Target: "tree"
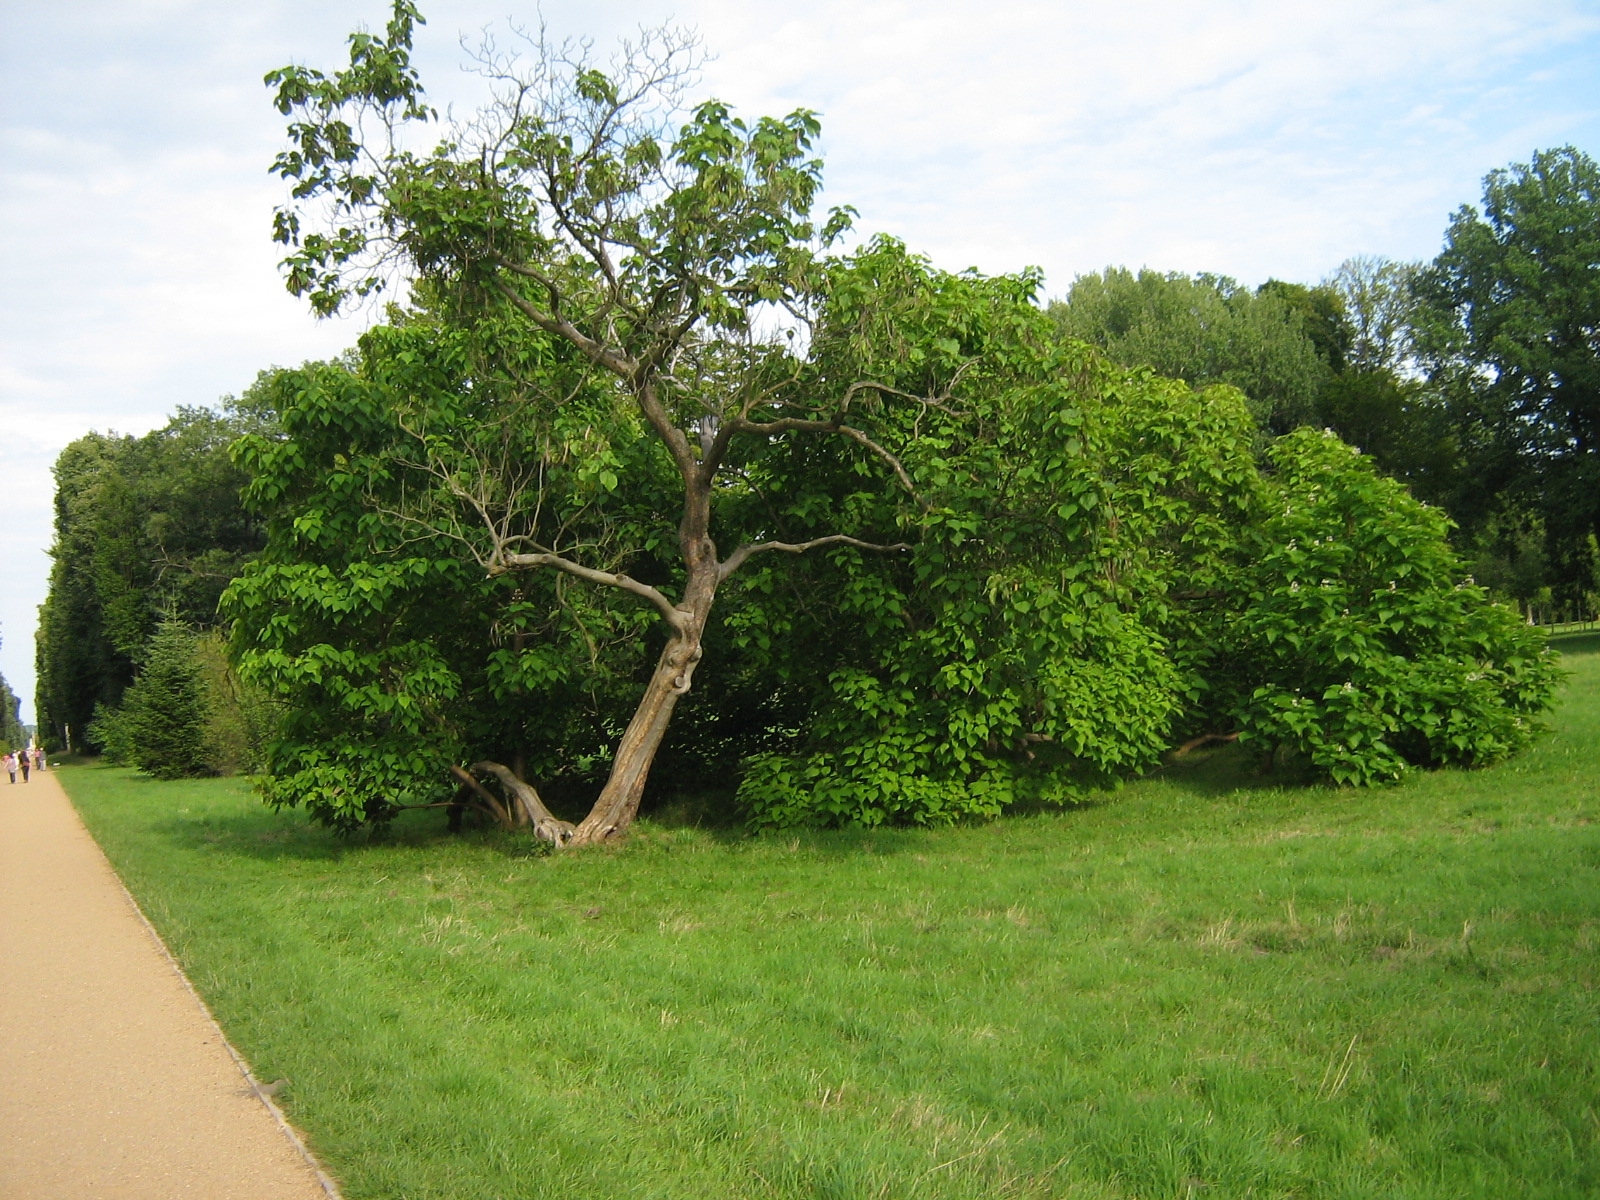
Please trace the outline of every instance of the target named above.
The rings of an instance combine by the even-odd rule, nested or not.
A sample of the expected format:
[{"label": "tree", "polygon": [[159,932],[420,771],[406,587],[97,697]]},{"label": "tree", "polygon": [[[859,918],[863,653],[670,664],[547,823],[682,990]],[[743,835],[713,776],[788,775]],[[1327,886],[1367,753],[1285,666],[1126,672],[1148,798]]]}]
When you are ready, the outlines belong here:
[{"label": "tree", "polygon": [[37,696],[40,728],[59,744],[82,747],[97,706],[116,705],[133,674],[132,659],[116,650],[105,630],[104,607],[96,583],[95,563],[97,514],[94,500],[100,480],[112,469],[119,447],[114,440],[93,433],[65,447],[55,465],[55,535],[49,592],[41,609],[36,645],[38,676]]},{"label": "tree", "polygon": [[151,640],[137,678],[127,692],[122,707],[113,719],[118,727],[116,735],[130,764],[157,778],[172,779],[212,774],[206,742],[208,712],[205,701],[205,683],[192,632],[178,621],[165,621]]},{"label": "tree", "polygon": [[26,744],[27,735],[20,716],[20,701],[4,677],[0,674],[0,747],[7,749],[14,749]]},{"label": "tree", "polygon": [[1197,388],[1222,382],[1238,388],[1250,398],[1253,415],[1264,430],[1280,435],[1313,418],[1319,390],[1330,369],[1308,332],[1306,308],[1317,309],[1317,297],[1306,306],[1284,297],[1287,285],[1266,284],[1257,294],[1225,277],[1107,268],[1103,273],[1078,276],[1065,299],[1052,303],[1050,310],[1063,334],[1088,341],[1122,365],[1149,367],[1161,375],[1184,379]]},{"label": "tree", "polygon": [[[652,456],[670,467],[678,493],[676,589],[593,564],[560,523],[545,524],[537,460],[484,459],[419,431],[421,467],[444,482],[454,504],[449,515],[429,507],[401,514],[421,529],[454,537],[490,577],[552,571],[627,594],[653,609],[667,631],[657,664],[615,751],[609,777],[588,817],[570,832],[540,818],[540,827],[581,844],[605,840],[625,830],[637,811],[647,774],[679,698],[690,689],[717,592],[754,555],[847,545],[875,553],[905,548],[834,531],[800,544],[759,537],[720,555],[711,530],[716,497],[729,483],[735,445],[797,434],[849,439],[899,476],[904,468],[852,418],[885,392],[871,379],[825,380],[802,394],[785,390],[782,346],[755,336],[760,315],[775,309],[803,322],[817,289],[816,250],[845,227],[838,212],[819,230],[809,218],[821,166],[809,153],[819,125],[808,111],[746,125],[715,100],[701,104],[674,136],[666,124],[694,58],[692,42],[671,34],[650,34],[607,75],[572,49],[539,44],[531,66],[486,47],[480,64],[497,88],[496,101],[427,155],[360,140],[363,117],[390,137],[405,125],[433,118],[408,58],[417,9],[399,0],[384,36],[353,34],[349,68],[330,76],[298,66],[269,74],[293,141],[274,169],[291,183],[295,204],[277,214],[277,237],[289,246],[287,285],[325,313],[381,286],[383,264],[402,264],[424,294],[454,307],[454,320],[514,343],[538,332],[566,343],[577,363],[606,374],[652,438]],[[333,220],[324,230],[302,233],[308,206],[324,201]],[[549,428],[560,424],[561,396],[546,392]]]},{"label": "tree", "polygon": [[1464,484],[1461,444],[1453,415],[1436,390],[1422,380],[1404,377],[1382,367],[1351,366],[1325,382],[1318,404],[1319,423],[1369,455],[1384,472],[1408,486],[1417,497],[1432,503],[1457,507]]},{"label": "tree", "polygon": [[1375,256],[1358,256],[1345,260],[1324,285],[1337,299],[1349,332],[1345,357],[1350,367],[1366,372],[1387,372],[1397,377],[1413,373],[1418,304],[1417,287],[1423,264],[1406,263]]},{"label": "tree", "polygon": [[1318,356],[1334,374],[1342,373],[1349,365],[1353,336],[1345,297],[1327,282],[1310,286],[1270,278],[1257,289],[1257,295],[1273,297],[1299,318],[1300,326]]},{"label": "tree", "polygon": [[1549,560],[1571,602],[1597,589],[1593,539],[1600,530],[1600,250],[1600,166],[1571,146],[1535,153],[1530,161],[1491,172],[1485,179],[1482,211],[1465,205],[1453,217],[1443,250],[1420,283],[1430,311],[1422,330],[1424,356],[1435,384],[1446,391],[1462,422],[1483,432],[1472,452],[1474,478],[1481,494],[1520,494],[1544,523]]}]

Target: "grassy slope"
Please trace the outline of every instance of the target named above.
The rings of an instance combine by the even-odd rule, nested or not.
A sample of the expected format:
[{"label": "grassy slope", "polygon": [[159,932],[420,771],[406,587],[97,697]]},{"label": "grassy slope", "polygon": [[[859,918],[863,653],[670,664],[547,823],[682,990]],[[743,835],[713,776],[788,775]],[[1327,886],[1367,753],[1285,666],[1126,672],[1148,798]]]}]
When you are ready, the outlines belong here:
[{"label": "grassy slope", "polygon": [[70,768],[63,776],[95,834],[263,1078],[287,1076],[286,1105],[355,1200],[360,1198],[1098,1196],[1556,1197],[1600,1194],[1600,636],[1568,642],[1573,677],[1555,734],[1527,757],[1492,771],[1440,773],[1376,794],[1240,786],[1226,757],[1180,776],[1143,781],[1100,807],[947,831],[748,838],[646,826],[622,851],[541,858],[524,842],[439,836],[428,813],[381,843],[340,844],[293,816],[264,812],[237,781],[163,784],[104,769]]}]

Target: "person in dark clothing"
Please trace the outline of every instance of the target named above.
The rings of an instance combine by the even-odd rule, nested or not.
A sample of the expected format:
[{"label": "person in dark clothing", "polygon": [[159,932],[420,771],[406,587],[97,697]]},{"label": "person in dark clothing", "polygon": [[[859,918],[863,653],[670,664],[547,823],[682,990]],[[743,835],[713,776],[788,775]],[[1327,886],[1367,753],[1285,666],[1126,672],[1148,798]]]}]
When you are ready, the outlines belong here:
[{"label": "person in dark clothing", "polygon": [[29,781],[30,769],[30,756],[26,750],[18,752],[17,758],[19,759],[23,782],[26,783]]}]

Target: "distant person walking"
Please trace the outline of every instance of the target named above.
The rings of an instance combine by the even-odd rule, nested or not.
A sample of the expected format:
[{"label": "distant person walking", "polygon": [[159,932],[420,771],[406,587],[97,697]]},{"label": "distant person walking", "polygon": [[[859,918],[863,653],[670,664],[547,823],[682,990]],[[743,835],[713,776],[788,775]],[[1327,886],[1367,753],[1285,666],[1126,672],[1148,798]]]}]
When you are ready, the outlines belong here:
[{"label": "distant person walking", "polygon": [[16,757],[20,764],[20,768],[24,783],[29,782],[30,770],[30,759],[27,750],[22,750],[17,752]]},{"label": "distant person walking", "polygon": [[4,766],[10,778],[10,783],[14,785],[16,781],[16,775],[18,768],[18,757],[15,753],[8,752],[3,759]]},{"label": "distant person walking", "polygon": [[35,769],[42,772],[48,770],[47,755],[42,746],[33,749]]}]

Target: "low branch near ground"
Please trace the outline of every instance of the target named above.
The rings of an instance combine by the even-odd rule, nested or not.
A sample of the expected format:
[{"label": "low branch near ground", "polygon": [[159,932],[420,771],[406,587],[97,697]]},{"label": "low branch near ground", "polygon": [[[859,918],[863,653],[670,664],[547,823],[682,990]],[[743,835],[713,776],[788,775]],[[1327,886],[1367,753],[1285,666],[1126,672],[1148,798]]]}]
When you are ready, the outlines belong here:
[{"label": "low branch near ground", "polygon": [[450,771],[462,784],[479,798],[501,826],[508,829],[514,827],[514,821],[499,799],[470,774],[459,766],[452,764]]},{"label": "low branch near ground", "polygon": [[1211,742],[1229,743],[1238,741],[1239,733],[1235,732],[1230,734],[1209,733],[1203,734],[1191,739],[1171,752],[1171,758],[1176,759],[1184,757],[1195,750]]},{"label": "low branch near ground", "polygon": [[470,767],[472,775],[490,774],[496,778],[507,795],[513,798],[523,819],[517,823],[530,825],[538,836],[558,847],[564,847],[572,838],[577,827],[553,815],[545,806],[535,789],[502,764],[481,760]]},{"label": "low branch near ground", "polygon": [[775,541],[746,544],[735,550],[719,567],[718,582],[723,582],[754,554],[771,551],[799,554],[819,546],[834,544],[848,545],[877,552],[889,552],[908,551],[914,547],[908,543],[882,544],[871,543],[846,535],[830,535],[799,543],[790,543]]}]

